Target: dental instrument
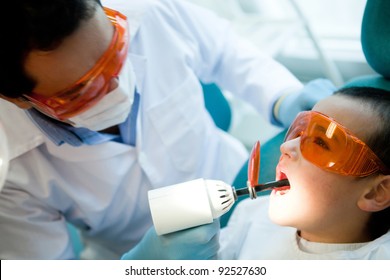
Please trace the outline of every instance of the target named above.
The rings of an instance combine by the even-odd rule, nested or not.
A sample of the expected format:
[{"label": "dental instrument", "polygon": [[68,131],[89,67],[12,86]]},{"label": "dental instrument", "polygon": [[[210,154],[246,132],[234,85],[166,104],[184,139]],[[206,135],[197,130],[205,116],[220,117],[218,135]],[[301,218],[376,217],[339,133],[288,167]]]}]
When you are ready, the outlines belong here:
[{"label": "dental instrument", "polygon": [[148,191],[149,204],[152,216],[153,223],[157,234],[161,235],[170,233],[205,224],[212,223],[214,219],[218,218],[229,211],[239,196],[248,195],[254,200],[257,196],[257,192],[290,185],[287,179],[260,184],[258,184],[260,161],[260,143],[257,141],[254,146],[251,153],[248,166],[248,179],[246,188],[235,189],[235,187],[218,180],[209,180],[201,178]]}]

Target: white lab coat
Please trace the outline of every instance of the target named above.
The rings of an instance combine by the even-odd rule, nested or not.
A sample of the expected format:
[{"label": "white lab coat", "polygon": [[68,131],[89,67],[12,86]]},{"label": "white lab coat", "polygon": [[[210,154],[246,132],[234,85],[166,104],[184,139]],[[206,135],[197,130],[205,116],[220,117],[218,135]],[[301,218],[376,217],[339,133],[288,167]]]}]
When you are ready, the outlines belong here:
[{"label": "white lab coat", "polygon": [[236,207],[230,218],[227,226],[222,229],[220,236],[220,246],[219,259],[257,259],[280,260],[284,259],[288,260],[301,259],[306,260],[323,259],[330,260],[353,259],[357,260],[378,259],[386,260],[390,259],[390,230],[389,232],[373,241],[361,244],[332,244],[309,242],[298,237],[296,228],[289,227],[284,227],[273,223],[268,216],[269,196],[264,196],[254,200],[244,200]]},{"label": "white lab coat", "polygon": [[52,259],[73,258],[74,254],[66,226],[66,222],[72,223],[81,229],[86,242],[84,258],[117,258],[136,244],[152,224],[147,199],[147,190],[201,177],[232,182],[247,156],[246,150],[239,142],[216,127],[204,107],[202,91],[199,81],[216,83],[250,102],[267,117],[271,114],[271,104],[284,92],[302,86],[287,70],[234,35],[230,26],[224,21],[219,21],[210,13],[181,0],[116,0],[102,2],[107,6],[120,11],[128,16],[131,36],[129,55],[135,69],[137,89],[141,97],[137,127],[136,147],[114,142],[90,146],[73,147],[66,144],[58,147],[42,134],[20,110],[4,101],[0,102],[0,117],[6,128],[9,138],[12,159],[7,180],[0,196],[0,259]]}]

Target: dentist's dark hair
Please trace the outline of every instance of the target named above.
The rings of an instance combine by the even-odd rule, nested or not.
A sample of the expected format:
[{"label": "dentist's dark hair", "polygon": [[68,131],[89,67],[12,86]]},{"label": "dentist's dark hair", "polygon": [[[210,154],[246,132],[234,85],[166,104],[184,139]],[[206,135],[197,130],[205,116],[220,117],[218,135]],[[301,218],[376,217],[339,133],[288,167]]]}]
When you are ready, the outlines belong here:
[{"label": "dentist's dark hair", "polygon": [[[371,87],[346,87],[334,93],[335,95],[346,96],[358,101],[369,107],[376,116],[379,122],[380,123],[374,127],[378,127],[377,131],[368,138],[365,142],[382,161],[390,169],[390,91]],[[374,212],[368,226],[371,231],[372,239],[376,238],[384,234],[390,230],[390,206],[380,212]]]},{"label": "dentist's dark hair", "polygon": [[3,12],[0,18],[0,33],[3,39],[0,45],[0,94],[12,98],[16,98],[25,93],[31,92],[34,87],[36,82],[25,73],[24,66],[25,60],[28,54],[33,50],[38,50],[47,51],[55,49],[64,39],[75,31],[83,20],[88,20],[94,15],[97,5],[101,5],[99,0],[16,0],[14,1],[7,1],[2,7]]}]

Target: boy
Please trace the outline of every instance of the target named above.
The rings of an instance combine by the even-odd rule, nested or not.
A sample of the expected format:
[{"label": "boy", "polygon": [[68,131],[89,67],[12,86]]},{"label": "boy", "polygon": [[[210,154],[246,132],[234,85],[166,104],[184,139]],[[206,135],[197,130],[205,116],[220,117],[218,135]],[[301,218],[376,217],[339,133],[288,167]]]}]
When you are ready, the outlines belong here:
[{"label": "boy", "polygon": [[276,179],[288,178],[291,186],[273,190],[271,194],[258,200],[246,201],[239,205],[233,214],[228,225],[221,233],[221,241],[220,258],[229,259],[390,259],[390,148],[388,140],[390,136],[390,92],[374,88],[352,87],[339,90],[334,95],[317,103],[311,111],[303,112],[298,115],[286,135],[285,142],[280,146],[281,155],[276,171]]}]

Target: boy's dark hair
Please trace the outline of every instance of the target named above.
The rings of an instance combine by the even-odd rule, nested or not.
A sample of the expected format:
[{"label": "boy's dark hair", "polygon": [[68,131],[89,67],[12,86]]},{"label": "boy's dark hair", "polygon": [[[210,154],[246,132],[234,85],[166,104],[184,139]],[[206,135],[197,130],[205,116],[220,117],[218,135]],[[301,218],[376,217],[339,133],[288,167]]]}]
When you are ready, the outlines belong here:
[{"label": "boy's dark hair", "polygon": [[[347,96],[361,102],[370,107],[380,122],[379,129],[365,142],[389,169],[390,167],[390,91],[369,87],[348,87],[335,92],[335,95]],[[390,206],[384,210],[378,212],[374,212],[370,221],[369,228],[374,239],[386,233],[390,228]]]},{"label": "boy's dark hair", "polygon": [[83,20],[93,17],[97,2],[100,6],[100,0],[15,0],[9,1],[3,7],[3,12],[0,18],[0,33],[3,39],[0,45],[0,94],[8,97],[15,98],[19,97],[25,93],[31,92],[35,86],[35,82],[31,77],[27,76],[24,70],[24,62],[29,52],[33,50],[39,50],[46,51],[55,49],[64,39],[75,31]]}]

